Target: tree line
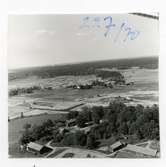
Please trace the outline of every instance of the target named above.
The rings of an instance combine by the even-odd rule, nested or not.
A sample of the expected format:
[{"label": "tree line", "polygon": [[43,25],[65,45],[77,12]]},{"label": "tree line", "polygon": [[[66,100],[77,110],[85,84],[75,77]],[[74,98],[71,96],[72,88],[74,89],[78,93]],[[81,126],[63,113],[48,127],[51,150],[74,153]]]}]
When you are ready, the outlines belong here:
[{"label": "tree line", "polygon": [[[83,111],[79,112],[75,111],[70,112],[68,116],[68,120],[74,119],[76,120],[76,124],[79,128],[75,131],[71,131],[70,128],[65,128],[66,123],[62,121],[53,121],[49,120],[38,126],[26,125],[24,127],[24,131],[20,140],[21,144],[25,144],[29,142],[38,140],[47,141],[51,140],[58,145],[67,146],[79,146],[88,148],[93,149],[98,147],[102,139],[108,139],[112,137],[121,136],[119,135],[128,136],[135,136],[137,140],[148,139],[146,140],[153,139],[159,140],[159,110],[158,105],[154,105],[150,107],[145,107],[141,105],[133,106],[128,106],[121,102],[114,101],[110,103],[108,107],[99,106],[95,106],[91,108],[85,107],[84,106]],[[90,130],[86,133],[81,129],[90,126],[86,124],[90,122],[92,123]]]},{"label": "tree line", "polygon": [[10,73],[9,74],[9,81],[22,78],[22,79],[25,78],[32,76],[36,76],[40,78],[50,78],[58,76],[69,75],[76,75],[76,76],[80,75],[84,75],[95,74],[97,69],[104,68],[108,68],[127,69],[133,67],[138,67],[143,68],[154,69],[158,68],[158,58],[156,57],[146,57],[144,58],[124,59],[116,60],[112,60],[100,61],[83,63],[73,64],[63,65],[53,66],[41,67],[27,68],[15,71],[16,72]]}]

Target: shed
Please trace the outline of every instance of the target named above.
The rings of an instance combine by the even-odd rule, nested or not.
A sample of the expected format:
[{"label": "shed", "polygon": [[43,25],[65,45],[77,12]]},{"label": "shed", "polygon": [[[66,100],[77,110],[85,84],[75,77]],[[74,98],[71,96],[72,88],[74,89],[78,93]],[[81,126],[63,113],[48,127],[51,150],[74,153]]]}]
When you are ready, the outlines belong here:
[{"label": "shed", "polygon": [[27,151],[35,153],[38,153],[43,154],[48,152],[52,150],[52,149],[46,146],[42,145],[39,144],[34,142],[29,142],[31,143],[28,143],[27,147]]},{"label": "shed", "polygon": [[112,149],[113,153],[114,152],[126,146],[127,145],[119,141],[116,142],[109,147]]}]

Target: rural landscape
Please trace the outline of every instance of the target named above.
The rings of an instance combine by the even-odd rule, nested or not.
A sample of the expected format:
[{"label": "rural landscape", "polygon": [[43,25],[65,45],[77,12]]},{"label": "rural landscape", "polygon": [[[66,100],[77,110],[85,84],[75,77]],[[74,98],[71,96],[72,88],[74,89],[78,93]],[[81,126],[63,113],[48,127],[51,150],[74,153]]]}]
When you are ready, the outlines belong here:
[{"label": "rural landscape", "polygon": [[9,85],[8,114],[9,150],[9,158],[160,158],[160,152],[159,114],[158,97],[158,56],[150,57],[128,58],[122,59],[108,60],[69,64],[15,69],[16,70],[9,70]]},{"label": "rural landscape", "polygon": [[8,154],[9,158],[74,158],[132,158],[136,159],[145,158],[160,158],[160,132],[158,79],[159,69],[158,63],[159,57],[159,18],[158,13],[116,13],[112,14],[29,14],[21,15],[13,14],[8,16],[8,123]]}]

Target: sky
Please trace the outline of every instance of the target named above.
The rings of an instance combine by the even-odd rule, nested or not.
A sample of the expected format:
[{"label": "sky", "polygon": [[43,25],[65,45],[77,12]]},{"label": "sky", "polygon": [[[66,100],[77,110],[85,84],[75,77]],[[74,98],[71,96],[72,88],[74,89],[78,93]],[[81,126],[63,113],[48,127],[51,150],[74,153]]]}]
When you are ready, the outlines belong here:
[{"label": "sky", "polygon": [[9,15],[8,20],[8,68],[11,69],[26,67],[42,66],[51,65],[82,62],[100,60],[141,57],[154,56],[158,56],[159,52],[159,22],[158,20],[130,14],[122,14],[88,15],[82,15]]}]

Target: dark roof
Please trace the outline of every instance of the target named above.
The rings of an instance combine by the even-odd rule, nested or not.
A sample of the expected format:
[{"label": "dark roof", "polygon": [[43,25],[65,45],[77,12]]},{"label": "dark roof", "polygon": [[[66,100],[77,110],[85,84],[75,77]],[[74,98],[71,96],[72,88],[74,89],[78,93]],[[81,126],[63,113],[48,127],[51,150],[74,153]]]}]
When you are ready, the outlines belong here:
[{"label": "dark roof", "polygon": [[115,142],[115,143],[111,145],[111,148],[114,149],[122,145],[124,145],[119,141]]}]

